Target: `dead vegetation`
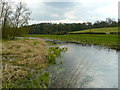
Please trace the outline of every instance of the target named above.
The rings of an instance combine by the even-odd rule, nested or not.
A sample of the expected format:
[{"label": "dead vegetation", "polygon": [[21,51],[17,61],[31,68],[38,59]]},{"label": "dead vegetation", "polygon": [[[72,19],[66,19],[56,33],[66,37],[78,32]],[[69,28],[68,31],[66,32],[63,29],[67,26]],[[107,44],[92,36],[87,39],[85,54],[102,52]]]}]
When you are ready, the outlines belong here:
[{"label": "dead vegetation", "polygon": [[47,61],[46,56],[48,53],[48,51],[46,47],[46,43],[43,41],[39,39],[36,40],[17,40],[7,41],[3,41],[2,48],[2,69],[3,67],[2,72],[2,78],[1,78],[3,83],[3,87],[9,87],[8,84],[10,83],[14,83],[16,80],[21,79],[27,79],[30,75],[31,74],[35,73],[42,70],[40,69],[47,66]]},{"label": "dead vegetation", "polygon": [[13,41],[3,42],[3,44],[2,51],[3,49],[2,55],[4,59],[8,58],[8,57],[12,58],[16,57],[16,59],[18,58],[21,60],[12,60],[14,63],[14,61],[18,64],[27,65],[25,64],[30,65],[42,64],[46,63],[45,56],[46,56],[48,51],[47,50],[45,46],[46,46],[45,42],[41,40],[17,40]]}]

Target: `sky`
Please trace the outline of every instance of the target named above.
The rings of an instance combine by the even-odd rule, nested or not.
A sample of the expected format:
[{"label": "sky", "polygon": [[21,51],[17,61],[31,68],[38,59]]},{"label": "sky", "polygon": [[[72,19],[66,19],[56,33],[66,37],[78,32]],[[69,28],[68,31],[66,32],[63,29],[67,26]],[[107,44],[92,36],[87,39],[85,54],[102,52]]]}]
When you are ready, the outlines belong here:
[{"label": "sky", "polygon": [[28,8],[29,8],[32,13],[31,16],[30,24],[32,24],[44,22],[61,23],[75,23],[90,22],[94,22],[98,20],[106,20],[106,18],[115,18],[117,21],[118,15],[118,4],[119,0],[14,0],[17,1],[22,1],[26,3]]}]

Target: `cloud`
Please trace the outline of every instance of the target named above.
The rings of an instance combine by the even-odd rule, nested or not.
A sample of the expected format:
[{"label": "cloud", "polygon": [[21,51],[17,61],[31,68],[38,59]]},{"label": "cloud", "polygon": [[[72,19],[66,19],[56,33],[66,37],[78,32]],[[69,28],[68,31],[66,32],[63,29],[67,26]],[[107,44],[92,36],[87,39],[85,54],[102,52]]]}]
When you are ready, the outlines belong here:
[{"label": "cloud", "polygon": [[[67,19],[67,17],[72,16],[71,18],[75,17],[72,15],[74,13],[69,13],[74,9],[71,8],[75,6],[75,4],[71,2],[58,2],[60,3],[56,2],[51,2],[53,3],[49,2],[45,3],[47,2],[41,2],[39,3],[33,7],[32,8],[30,7],[32,9],[32,13],[31,17],[35,20],[42,20],[42,21],[46,20],[44,21],[49,20],[47,21],[56,20],[60,20]],[[69,10],[70,12],[68,12]]]},{"label": "cloud", "polygon": [[86,21],[95,22],[97,20],[104,20],[109,17],[112,18],[118,18],[118,0],[69,0],[69,3],[68,0],[48,0],[21,0],[27,3],[29,8],[30,8],[32,12],[31,16],[32,20],[31,21],[32,23],[39,22],[65,22],[69,23],[76,22],[81,22]]},{"label": "cloud", "polygon": [[77,21],[73,21],[65,19],[66,20],[55,20],[47,21],[43,20],[45,21],[37,20],[31,20],[29,21],[29,25],[40,23],[81,23],[86,22],[88,21],[83,21],[81,20]]},{"label": "cloud", "polygon": [[58,19],[59,15],[57,14],[53,14],[50,16],[55,17],[57,17]]},{"label": "cloud", "polygon": [[77,4],[74,2],[45,2],[43,3],[51,7],[58,8],[67,8],[75,6]]}]

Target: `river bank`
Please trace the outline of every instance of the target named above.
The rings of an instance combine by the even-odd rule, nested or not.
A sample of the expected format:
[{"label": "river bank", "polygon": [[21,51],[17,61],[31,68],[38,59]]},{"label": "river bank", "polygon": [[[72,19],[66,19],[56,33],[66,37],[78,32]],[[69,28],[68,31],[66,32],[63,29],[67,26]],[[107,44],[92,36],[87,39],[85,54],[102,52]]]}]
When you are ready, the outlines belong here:
[{"label": "river bank", "polygon": [[[4,77],[2,78],[3,84],[3,88],[32,88],[50,88],[48,87],[59,88],[65,87],[67,88],[69,87],[74,88],[78,87],[83,88],[89,87],[90,88],[96,87],[97,88],[105,87],[109,88],[110,87],[112,88],[117,87],[117,76],[118,78],[117,69],[117,58],[118,52],[115,50],[110,50],[106,48],[94,46],[87,46],[79,44],[71,43],[61,42],[58,40],[43,39],[46,41],[44,41],[38,38],[34,38],[33,37],[29,38],[22,38],[19,40],[17,40],[3,41],[3,51],[2,56],[3,56],[2,60],[3,64],[3,69],[2,73]],[[64,53],[60,53],[63,52],[65,51],[67,52]],[[110,83],[111,79],[113,81]],[[41,57],[42,58],[37,58],[37,57]],[[66,51],[66,47],[68,50]],[[114,73],[113,71],[114,68]],[[106,72],[107,69],[107,74]],[[107,84],[104,83],[106,82]]]},{"label": "river bank", "polygon": [[4,88],[40,88],[47,88],[49,83],[49,77],[50,77],[48,72],[45,72],[46,69],[47,71],[48,66],[55,64],[55,57],[56,59],[59,55],[60,57],[60,52],[64,51],[64,49],[58,47],[54,47],[48,48],[48,46],[46,42],[40,39],[28,40],[29,39],[21,39],[19,40],[3,40],[2,45],[2,54],[1,52],[2,57],[1,62],[2,60],[2,68],[3,66],[2,73],[2,78],[1,76],[2,86]]},{"label": "river bank", "polygon": [[26,37],[39,37],[44,39],[48,39],[59,40],[67,42],[72,42],[85,45],[90,45],[105,46],[103,47],[114,49],[118,51],[120,50],[119,46],[119,42],[118,35],[113,35],[107,34],[109,35],[105,34],[107,35],[99,34],[100,35],[92,34],[86,34],[88,35],[84,34],[76,35],[72,34],[74,35],[69,34],[63,35],[40,35],[34,34],[36,35],[29,35]]}]

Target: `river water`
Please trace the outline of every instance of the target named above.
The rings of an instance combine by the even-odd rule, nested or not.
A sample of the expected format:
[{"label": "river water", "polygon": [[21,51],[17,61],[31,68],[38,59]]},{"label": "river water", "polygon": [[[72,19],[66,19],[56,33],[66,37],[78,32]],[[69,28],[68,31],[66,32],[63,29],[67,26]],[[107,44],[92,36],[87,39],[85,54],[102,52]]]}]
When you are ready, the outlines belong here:
[{"label": "river water", "polygon": [[[118,53],[116,50],[104,48],[105,47],[91,46],[83,46],[79,44],[71,43],[62,43],[64,44],[59,44],[60,47],[67,47],[68,49],[67,51],[61,54],[61,57],[57,58],[57,65],[52,66],[49,68],[52,74],[52,78],[50,87],[59,87],[59,88],[63,87],[72,88],[118,88]],[[63,64],[60,64],[61,63]]]},{"label": "river water", "polygon": [[[57,64],[49,67],[49,70],[48,70],[51,74],[51,81],[49,87],[58,88],[118,88],[118,54],[119,52],[113,49],[108,49],[104,47],[94,46],[95,45],[87,46],[83,45],[74,43],[67,43],[56,40],[58,41],[56,41],[48,39],[43,39],[46,41],[50,41],[57,44],[60,47],[66,47],[68,50],[65,52],[61,53],[61,55],[58,59],[57,57]],[[38,39],[32,37],[28,39]]]}]

